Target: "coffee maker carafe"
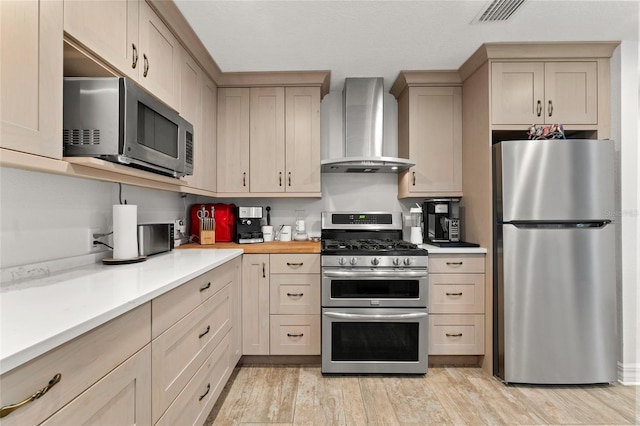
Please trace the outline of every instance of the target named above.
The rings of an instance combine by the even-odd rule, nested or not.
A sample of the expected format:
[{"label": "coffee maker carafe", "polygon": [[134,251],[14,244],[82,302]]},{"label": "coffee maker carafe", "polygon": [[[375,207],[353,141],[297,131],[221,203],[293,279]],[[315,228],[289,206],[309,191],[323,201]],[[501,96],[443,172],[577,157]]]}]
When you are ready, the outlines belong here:
[{"label": "coffee maker carafe", "polygon": [[423,205],[423,210],[425,231],[424,234],[425,242],[431,243],[456,242],[460,241],[460,198],[434,198],[432,199],[426,199]]},{"label": "coffee maker carafe", "polygon": [[261,220],[263,216],[262,207],[237,207],[236,224],[236,234],[235,241],[240,244],[251,243],[260,243],[264,242],[263,235],[261,228]]}]

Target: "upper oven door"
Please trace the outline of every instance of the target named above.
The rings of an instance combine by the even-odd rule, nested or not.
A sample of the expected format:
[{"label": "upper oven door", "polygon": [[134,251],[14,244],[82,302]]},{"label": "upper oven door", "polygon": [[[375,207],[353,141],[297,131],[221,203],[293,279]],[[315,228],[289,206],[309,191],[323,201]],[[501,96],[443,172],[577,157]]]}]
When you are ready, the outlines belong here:
[{"label": "upper oven door", "polygon": [[427,307],[428,289],[428,273],[426,269],[405,269],[383,268],[376,269],[370,268],[334,268],[324,267],[322,271],[322,306],[327,307]]}]

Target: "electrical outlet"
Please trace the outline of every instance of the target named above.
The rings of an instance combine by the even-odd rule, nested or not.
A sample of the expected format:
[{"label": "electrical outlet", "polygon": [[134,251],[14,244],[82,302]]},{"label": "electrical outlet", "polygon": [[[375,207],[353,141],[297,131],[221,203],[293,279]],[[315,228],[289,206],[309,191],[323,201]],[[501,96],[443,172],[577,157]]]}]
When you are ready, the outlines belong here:
[{"label": "electrical outlet", "polygon": [[98,238],[94,237],[94,234],[98,234],[101,233],[99,228],[89,228],[87,237],[88,243],[88,251],[90,252],[94,252],[99,251],[102,245],[100,244],[94,244],[93,242],[94,240],[98,240]]}]

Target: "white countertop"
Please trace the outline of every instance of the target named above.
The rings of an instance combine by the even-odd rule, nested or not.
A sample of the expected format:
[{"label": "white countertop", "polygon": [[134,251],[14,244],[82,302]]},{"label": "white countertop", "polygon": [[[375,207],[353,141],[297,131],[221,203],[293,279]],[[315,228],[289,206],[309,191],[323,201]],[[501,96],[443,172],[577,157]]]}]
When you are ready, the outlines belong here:
[{"label": "white countertop", "polygon": [[141,263],[125,265],[104,265],[100,263],[53,274],[45,277],[3,286],[0,290],[0,374],[8,371],[147,302],[160,295],[242,254],[242,249],[222,249],[218,250],[194,249],[190,250],[178,250],[154,256]]},{"label": "white countertop", "polygon": [[432,245],[426,244],[420,244],[419,247],[427,250],[429,254],[486,254],[487,249],[483,247],[440,247]]}]

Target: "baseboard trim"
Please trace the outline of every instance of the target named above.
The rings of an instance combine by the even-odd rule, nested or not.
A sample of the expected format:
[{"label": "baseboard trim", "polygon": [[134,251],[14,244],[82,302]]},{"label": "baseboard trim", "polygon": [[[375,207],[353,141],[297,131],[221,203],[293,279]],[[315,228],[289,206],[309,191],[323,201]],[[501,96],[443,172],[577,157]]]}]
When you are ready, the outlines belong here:
[{"label": "baseboard trim", "polygon": [[636,386],[640,384],[640,364],[624,363],[618,361],[617,366],[618,383],[619,382],[624,385]]}]

